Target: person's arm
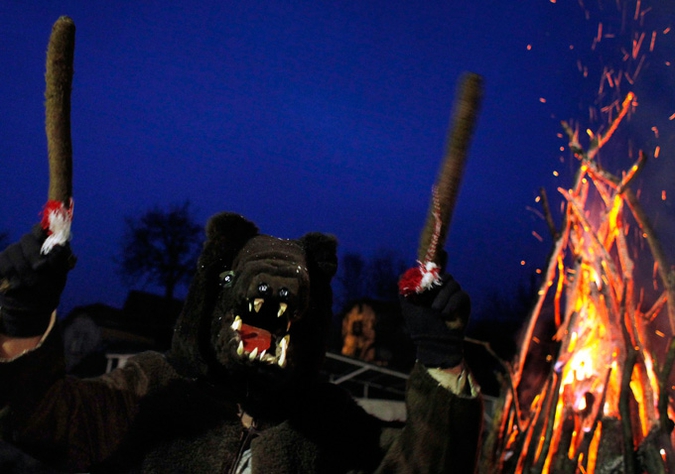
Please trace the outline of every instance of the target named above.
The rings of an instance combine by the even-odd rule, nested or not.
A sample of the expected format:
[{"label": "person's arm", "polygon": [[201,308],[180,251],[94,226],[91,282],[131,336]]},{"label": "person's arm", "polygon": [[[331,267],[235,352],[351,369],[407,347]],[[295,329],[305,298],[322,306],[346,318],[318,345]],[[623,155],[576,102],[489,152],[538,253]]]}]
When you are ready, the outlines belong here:
[{"label": "person's arm", "polygon": [[0,334],[0,359],[8,360],[13,359],[37,347],[42,338],[41,336],[36,336],[24,338],[14,338]]},{"label": "person's arm", "polygon": [[0,359],[10,360],[20,356],[31,350],[35,349],[42,339],[42,336],[22,337],[10,337],[0,333]]},{"label": "person's arm", "polygon": [[450,275],[443,275],[423,291],[403,294],[400,299],[402,311],[407,329],[416,347],[416,363],[408,382],[406,393],[406,406],[407,414],[405,426],[388,451],[379,472],[394,472],[398,473],[473,472],[476,462],[482,428],[482,401],[479,388],[464,363],[463,351],[464,333],[470,314],[470,300],[468,295]]},{"label": "person's arm", "polygon": [[3,350],[8,355],[16,356],[16,351],[26,349],[36,337],[40,338],[48,331],[67,279],[67,275],[72,266],[74,258],[67,240],[48,249],[43,247],[49,236],[49,231],[44,229],[41,224],[36,224],[30,232],[23,235],[18,242],[10,245],[0,253],[0,332],[3,336]]},{"label": "person's arm", "polygon": [[[421,474],[428,474],[444,472],[473,473],[477,462],[480,444],[483,408],[482,399],[475,390],[477,386],[470,380],[465,382],[463,393],[456,393],[453,388],[444,386],[431,374],[435,372],[417,363],[411,372],[406,393],[406,422],[401,431],[385,430],[381,440],[387,451],[382,463],[376,471],[378,474],[389,473],[403,474],[413,472]],[[467,379],[471,377],[470,373],[466,372]],[[451,377],[460,378],[455,373]]]},{"label": "person's arm", "polygon": [[49,326],[46,332],[42,335],[23,337],[13,337],[0,333],[0,363],[10,361],[27,353],[39,347],[44,341],[47,336],[51,331],[56,321],[56,312],[53,312]]}]

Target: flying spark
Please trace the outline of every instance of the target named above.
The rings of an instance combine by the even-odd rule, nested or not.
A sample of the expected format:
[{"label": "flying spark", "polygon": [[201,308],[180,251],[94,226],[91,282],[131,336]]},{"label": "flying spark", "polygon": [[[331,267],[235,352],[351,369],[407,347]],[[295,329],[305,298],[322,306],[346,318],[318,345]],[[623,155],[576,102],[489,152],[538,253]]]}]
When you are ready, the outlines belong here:
[{"label": "flying spark", "polygon": [[652,52],[653,52],[656,38],[656,31],[653,31],[652,34],[649,51]]}]

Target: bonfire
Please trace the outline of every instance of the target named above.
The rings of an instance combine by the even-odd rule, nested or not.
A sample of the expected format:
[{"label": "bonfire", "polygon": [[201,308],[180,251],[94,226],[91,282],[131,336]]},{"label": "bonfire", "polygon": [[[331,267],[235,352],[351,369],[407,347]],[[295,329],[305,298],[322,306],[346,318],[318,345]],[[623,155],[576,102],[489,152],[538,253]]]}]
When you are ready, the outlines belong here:
[{"label": "bonfire", "polygon": [[[675,458],[672,432],[675,415],[672,398],[673,385],[671,375],[675,351],[675,275],[647,214],[641,205],[634,181],[650,157],[640,150],[629,168],[615,175],[603,167],[598,159],[599,152],[638,106],[637,98],[632,91],[612,105],[613,115],[602,133],[586,132],[590,139],[587,147],[581,146],[578,127],[562,122],[571,153],[577,162],[577,171],[570,189],[557,189],[563,199],[564,220],[561,230],[555,228],[545,191],[539,195],[554,242],[547,266],[543,270],[537,301],[525,325],[518,355],[512,364],[507,364],[504,395],[485,449],[481,470],[485,472],[610,473],[675,472]],[[552,352],[538,351],[539,339],[537,328],[543,318],[551,318],[554,329],[550,335]],[[533,383],[528,372],[534,358],[547,357],[543,364],[547,372]],[[651,268],[651,277],[647,282],[636,274],[647,264]],[[638,54],[642,40],[636,36],[632,53]]]},{"label": "bonfire", "polygon": [[[519,357],[510,373],[510,387],[500,420],[499,461],[501,472],[644,472],[675,472],[671,437],[673,411],[669,399],[669,377],[675,351],[673,343],[666,345],[668,354],[655,354],[665,344],[653,345],[651,333],[666,335],[651,324],[662,311],[667,311],[672,335],[675,327],[675,276],[665,261],[664,253],[636,196],[629,185],[646,161],[644,152],[629,171],[618,177],[601,168],[593,158],[634,104],[635,96],[628,94],[616,119],[607,133],[595,140],[592,148],[585,152],[578,143],[577,132],[567,127],[571,148],[581,162],[573,188],[558,190],[566,199],[566,224],[557,237],[535,308],[526,328]],[[556,329],[553,339],[559,343],[557,359],[550,364],[552,370],[529,406],[521,406],[519,388],[541,310],[546,302],[553,305]],[[634,252],[627,237],[634,227],[647,242],[654,260],[654,269],[661,282],[661,295],[645,310],[641,289],[636,287],[634,276]]]}]

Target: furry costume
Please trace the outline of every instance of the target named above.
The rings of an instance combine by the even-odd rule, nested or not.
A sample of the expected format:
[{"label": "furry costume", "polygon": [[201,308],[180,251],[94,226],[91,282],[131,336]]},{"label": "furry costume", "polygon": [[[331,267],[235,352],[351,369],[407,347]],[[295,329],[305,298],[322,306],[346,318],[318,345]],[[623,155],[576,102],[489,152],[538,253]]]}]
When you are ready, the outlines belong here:
[{"label": "furry costume", "polygon": [[260,234],[254,224],[237,215],[224,213],[212,218],[207,229],[207,239],[183,311],[176,326],[172,348],[167,354],[148,352],[133,357],[124,368],[94,379],[65,378],[61,344],[57,331],[51,331],[38,348],[12,360],[0,362],[0,405],[7,405],[0,420],[1,435],[41,460],[71,471],[106,472],[234,472],[243,453],[250,449],[253,473],[434,472],[473,472],[481,423],[481,400],[469,394],[455,394],[440,385],[420,363],[411,372],[406,396],[407,420],[404,428],[390,426],[365,412],[339,387],[316,379],[324,354],[331,304],[330,281],[336,270],[336,241],[326,234],[310,233],[298,240],[283,240]]}]

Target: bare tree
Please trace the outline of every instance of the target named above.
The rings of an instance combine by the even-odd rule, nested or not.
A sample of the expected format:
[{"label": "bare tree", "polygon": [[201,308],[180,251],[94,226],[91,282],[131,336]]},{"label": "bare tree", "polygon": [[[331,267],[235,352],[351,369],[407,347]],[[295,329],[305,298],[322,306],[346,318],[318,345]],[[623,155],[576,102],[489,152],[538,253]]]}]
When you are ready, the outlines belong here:
[{"label": "bare tree", "polygon": [[366,277],[365,273],[366,263],[364,259],[360,254],[354,253],[346,253],[343,257],[339,266],[339,273],[336,280],[341,289],[339,296],[340,307],[352,301],[366,296],[365,289],[365,281]]},{"label": "bare tree", "polygon": [[9,232],[5,231],[1,231],[0,234],[0,249],[4,249],[8,244],[9,246]]},{"label": "bare tree", "polygon": [[200,249],[199,244],[201,240],[202,227],[196,223],[191,213],[189,201],[179,205],[173,205],[167,211],[156,207],[139,217],[125,219],[126,227],[122,245],[122,255],[119,262],[121,275],[129,286],[140,283],[145,284],[156,284],[164,289],[164,296],[168,299],[173,298],[176,286],[188,282],[194,270]]},{"label": "bare tree", "polygon": [[343,256],[340,262],[339,271],[336,281],[338,285],[336,300],[336,306],[342,311],[344,305],[348,305],[357,300],[365,298],[371,298],[386,301],[398,301],[398,290],[397,283],[399,277],[406,268],[405,262],[392,251],[380,249],[372,257],[364,257],[357,253],[348,253]]},{"label": "bare tree", "polygon": [[367,270],[368,275],[367,286],[369,295],[377,299],[385,301],[398,301],[398,280],[400,276],[406,269],[406,264],[404,260],[398,257],[393,251],[382,249],[376,252],[369,262]]}]

